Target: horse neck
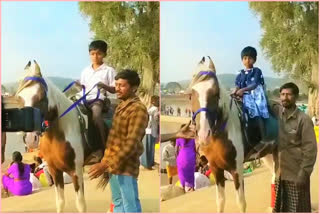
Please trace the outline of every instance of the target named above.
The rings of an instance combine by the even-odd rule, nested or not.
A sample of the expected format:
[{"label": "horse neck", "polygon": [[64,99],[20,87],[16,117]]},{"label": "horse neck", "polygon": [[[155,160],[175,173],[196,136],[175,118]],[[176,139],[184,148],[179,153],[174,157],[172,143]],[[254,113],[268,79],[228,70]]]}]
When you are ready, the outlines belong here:
[{"label": "horse neck", "polygon": [[233,102],[232,106],[230,110],[230,105],[231,99],[230,97],[224,89],[220,89],[220,98],[219,107],[222,109],[223,113],[223,118],[226,119],[227,119],[227,123],[230,125],[235,125],[239,124],[240,126],[238,115],[238,110]]},{"label": "horse neck", "polygon": [[[46,78],[46,81],[48,85],[48,105],[49,109],[51,107],[57,106],[58,112],[58,116],[59,116],[73,104],[59,89],[48,80]],[[59,120],[64,122],[61,124],[65,124],[66,120],[68,120],[72,121],[73,118],[74,120],[74,111],[70,111]]]}]

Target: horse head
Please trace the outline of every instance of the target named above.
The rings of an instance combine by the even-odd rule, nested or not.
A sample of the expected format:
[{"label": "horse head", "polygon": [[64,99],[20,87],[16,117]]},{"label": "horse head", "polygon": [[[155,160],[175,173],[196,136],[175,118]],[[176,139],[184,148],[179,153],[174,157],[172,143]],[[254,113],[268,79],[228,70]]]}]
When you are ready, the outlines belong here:
[{"label": "horse head", "polygon": [[194,124],[196,125],[196,140],[198,144],[202,145],[206,145],[210,143],[210,136],[212,135],[213,129],[217,121],[218,113],[218,106],[220,93],[219,84],[216,75],[216,70],[213,62],[210,57],[205,58],[204,56],[196,68],[196,72],[194,77],[189,88],[191,95],[191,104],[193,115],[192,119]]},{"label": "horse head", "polygon": [[[33,65],[30,60],[25,68],[25,76],[20,82],[18,89],[16,93],[16,96],[22,99],[24,106],[34,107],[40,109],[43,118],[45,118],[48,112],[48,99],[47,95],[48,87],[45,80],[43,78],[38,63],[34,60]],[[38,135],[41,133],[33,132],[29,132],[24,135],[24,140],[28,148],[37,148],[39,143],[39,139]]]}]

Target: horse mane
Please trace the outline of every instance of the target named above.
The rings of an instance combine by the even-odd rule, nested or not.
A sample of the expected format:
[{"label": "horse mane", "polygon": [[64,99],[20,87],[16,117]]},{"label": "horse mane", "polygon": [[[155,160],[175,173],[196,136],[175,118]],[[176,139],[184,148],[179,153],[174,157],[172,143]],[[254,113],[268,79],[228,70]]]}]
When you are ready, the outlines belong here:
[{"label": "horse mane", "polygon": [[58,103],[59,103],[60,107],[61,106],[63,111],[66,110],[62,108],[68,108],[71,104],[72,106],[72,101],[68,99],[62,91],[47,78],[44,78],[48,86],[48,90],[47,94],[48,98],[48,106],[49,108],[52,107]]},{"label": "horse mane", "polygon": [[[220,93],[219,108],[221,108],[223,113],[223,118],[226,119],[227,119],[229,125],[227,126],[229,130],[232,127],[230,126],[235,126],[240,129],[240,122],[238,116],[238,109],[237,109],[235,104],[233,103],[230,110],[230,102],[233,102],[230,97],[230,96],[227,92],[224,87],[220,87]],[[239,122],[239,128],[238,125],[237,125]],[[232,122],[232,123],[229,122],[233,121]],[[235,122],[238,121],[238,123]]]}]

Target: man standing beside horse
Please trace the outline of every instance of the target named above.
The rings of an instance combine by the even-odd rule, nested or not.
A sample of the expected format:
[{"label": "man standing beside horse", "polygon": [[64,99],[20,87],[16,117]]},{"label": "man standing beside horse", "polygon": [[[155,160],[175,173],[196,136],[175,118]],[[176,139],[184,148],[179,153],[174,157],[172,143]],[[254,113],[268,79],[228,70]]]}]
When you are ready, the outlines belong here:
[{"label": "man standing beside horse", "polygon": [[105,172],[111,173],[110,184],[112,195],[112,199],[114,206],[114,212],[119,213],[134,213],[141,212],[141,207],[138,195],[138,188],[137,181],[140,163],[139,159],[143,151],[142,139],[145,134],[145,130],[148,124],[148,113],[146,108],[144,105],[136,95],[136,92],[140,83],[140,79],[137,72],[130,70],[123,70],[116,75],[116,92],[117,96],[121,101],[117,107],[113,119],[112,126],[107,141],[107,146],[102,161],[92,166],[89,171],[89,175],[91,179],[97,178]]},{"label": "man standing beside horse", "polygon": [[296,103],[299,93],[299,88],[293,83],[287,83],[280,87],[280,97],[281,105],[277,103],[272,103],[271,108],[279,120],[279,127],[278,146],[274,154],[276,178],[276,193],[275,206],[272,212],[311,212],[310,187],[310,176],[313,170],[317,155],[317,145],[312,120],[304,113],[297,108]]}]

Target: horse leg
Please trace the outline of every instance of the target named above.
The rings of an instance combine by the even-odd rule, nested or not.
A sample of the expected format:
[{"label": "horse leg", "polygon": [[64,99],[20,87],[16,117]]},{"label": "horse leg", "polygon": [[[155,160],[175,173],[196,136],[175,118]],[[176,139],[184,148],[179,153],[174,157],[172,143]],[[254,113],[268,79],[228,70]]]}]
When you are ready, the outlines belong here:
[{"label": "horse leg", "polygon": [[233,177],[235,187],[236,191],[236,200],[241,213],[244,213],[246,210],[246,202],[244,192],[244,182],[242,168],[240,167],[239,166],[237,171],[235,170],[231,171],[231,173]]},{"label": "horse leg", "polygon": [[63,172],[59,170],[55,169],[54,169],[49,166],[49,170],[51,175],[53,178],[55,186],[56,198],[56,203],[57,213],[62,213],[65,205],[64,192],[64,185]]},{"label": "horse leg", "polygon": [[82,164],[78,166],[76,166],[76,170],[70,173],[69,173],[72,178],[73,183],[76,194],[76,205],[78,212],[82,213],[85,212],[86,212],[86,205],[84,195],[84,186],[83,175],[83,171]]},{"label": "horse leg", "polygon": [[215,177],[216,183],[216,195],[217,211],[218,213],[222,213],[224,211],[225,201],[225,185],[224,170],[215,168],[212,168],[212,171]]}]

